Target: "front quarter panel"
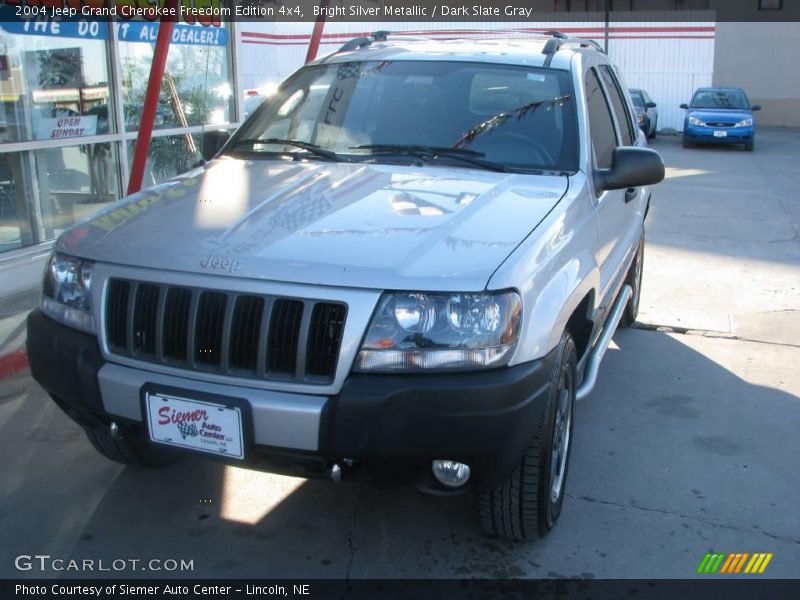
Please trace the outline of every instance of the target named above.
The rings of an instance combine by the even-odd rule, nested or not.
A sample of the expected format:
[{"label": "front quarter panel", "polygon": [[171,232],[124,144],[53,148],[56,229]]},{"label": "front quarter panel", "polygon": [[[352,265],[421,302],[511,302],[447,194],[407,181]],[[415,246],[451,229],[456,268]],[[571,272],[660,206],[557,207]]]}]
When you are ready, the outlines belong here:
[{"label": "front quarter panel", "polygon": [[[489,282],[489,289],[501,289],[516,288],[521,294],[523,305],[523,319],[519,343],[509,365],[527,362],[544,356],[557,345],[569,318],[584,297],[593,291],[596,300],[599,283],[599,271],[596,259],[596,250],[598,243],[598,230],[590,187],[584,173],[580,172],[570,178],[570,187],[566,195],[536,229],[497,270]],[[595,309],[594,302],[589,309]]]}]

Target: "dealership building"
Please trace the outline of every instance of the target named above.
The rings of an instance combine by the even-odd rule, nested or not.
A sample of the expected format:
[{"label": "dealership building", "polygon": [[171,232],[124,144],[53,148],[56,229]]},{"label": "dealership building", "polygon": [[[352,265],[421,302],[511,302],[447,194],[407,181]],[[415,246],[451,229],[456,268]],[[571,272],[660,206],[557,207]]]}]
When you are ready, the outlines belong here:
[{"label": "dealership building", "polygon": [[[125,193],[159,24],[148,22],[25,21],[15,16],[13,5],[0,5],[0,299],[37,286],[44,259],[58,235],[78,220],[121,198]],[[384,28],[402,35],[447,39],[457,36],[490,37],[512,30],[514,35],[532,35],[536,30],[559,29],[603,44],[631,87],[644,87],[659,105],[661,130],[679,131],[684,118],[678,104],[689,101],[693,88],[708,85],[740,86],[765,109],[757,115],[761,125],[800,127],[800,82],[796,47],[800,26],[785,13],[795,0],[750,0],[755,22],[717,21],[713,0],[664,0],[662,9],[693,9],[652,20],[632,21],[629,9],[637,9],[635,0],[615,0],[613,12],[589,12],[565,22],[555,12],[550,19],[531,22],[389,22],[380,23],[332,22],[325,25],[319,53],[334,51],[345,39]],[[245,118],[247,94],[256,89],[265,93],[304,62],[314,23],[183,23],[175,25],[145,170],[145,188],[192,168],[199,160],[200,137],[206,129],[234,129]],[[551,11],[597,10],[604,0],[531,2]]]}]

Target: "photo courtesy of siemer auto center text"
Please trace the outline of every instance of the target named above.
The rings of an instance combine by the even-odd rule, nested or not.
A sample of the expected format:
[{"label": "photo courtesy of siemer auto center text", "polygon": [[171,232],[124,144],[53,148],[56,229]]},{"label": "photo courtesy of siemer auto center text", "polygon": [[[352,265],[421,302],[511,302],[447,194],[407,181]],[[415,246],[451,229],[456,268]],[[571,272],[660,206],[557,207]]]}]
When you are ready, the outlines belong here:
[{"label": "photo courtesy of siemer auto center text", "polygon": [[0,599],[290,599],[795,600],[800,591],[800,0],[1,0],[0,5],[0,454]]}]

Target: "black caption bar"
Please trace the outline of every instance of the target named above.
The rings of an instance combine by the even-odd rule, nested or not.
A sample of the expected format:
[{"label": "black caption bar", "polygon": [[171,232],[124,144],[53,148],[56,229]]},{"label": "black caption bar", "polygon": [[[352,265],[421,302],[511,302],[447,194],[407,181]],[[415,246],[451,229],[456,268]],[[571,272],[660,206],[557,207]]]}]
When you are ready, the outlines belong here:
[{"label": "black caption bar", "polygon": [[286,22],[313,21],[322,18],[330,22],[505,22],[528,23],[540,22],[655,21],[686,22],[709,21],[800,21],[800,2],[793,0],[778,2],[764,2],[760,0],[608,0],[431,0],[131,0],[112,0],[108,2],[92,0],[3,0],[4,4],[15,7],[29,7],[28,12],[17,9],[20,16],[34,18],[172,20],[207,23],[239,21]]},{"label": "black caption bar", "polygon": [[595,579],[521,580],[290,580],[104,580],[93,580],[26,581],[4,580],[0,584],[0,598],[32,598],[54,600],[94,598],[105,599],[155,599],[173,598],[219,600],[287,598],[295,600],[359,599],[444,598],[514,598],[598,600],[628,598],[640,600],[707,600],[712,597],[730,600],[750,599],[760,597],[776,600],[800,598],[800,580],[744,580],[722,579],[684,580],[599,580]]}]

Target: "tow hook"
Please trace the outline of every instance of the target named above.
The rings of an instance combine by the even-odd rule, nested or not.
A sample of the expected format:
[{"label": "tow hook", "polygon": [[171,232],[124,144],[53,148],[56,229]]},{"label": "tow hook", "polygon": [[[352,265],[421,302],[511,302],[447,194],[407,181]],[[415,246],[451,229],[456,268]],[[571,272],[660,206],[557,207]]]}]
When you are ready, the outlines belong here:
[{"label": "tow hook", "polygon": [[342,469],[338,463],[334,463],[330,470],[330,475],[331,479],[335,482],[340,482],[342,478]]}]

